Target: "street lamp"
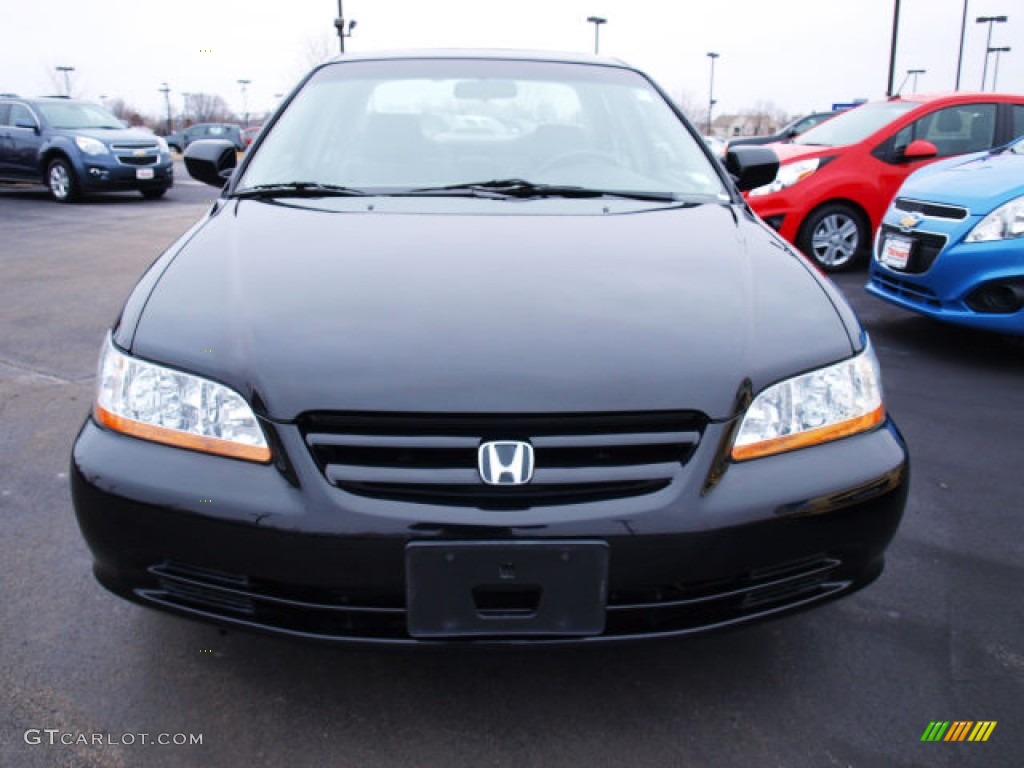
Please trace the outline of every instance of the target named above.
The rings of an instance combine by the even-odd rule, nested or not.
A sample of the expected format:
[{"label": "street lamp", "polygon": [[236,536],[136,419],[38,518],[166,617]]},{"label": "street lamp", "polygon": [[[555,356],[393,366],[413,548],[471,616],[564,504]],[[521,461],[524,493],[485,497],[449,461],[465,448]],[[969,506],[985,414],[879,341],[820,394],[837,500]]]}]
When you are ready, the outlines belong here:
[{"label": "street lamp", "polygon": [[601,25],[607,23],[607,19],[602,17],[594,16],[589,16],[587,19],[588,22],[594,24],[594,30],[595,34],[594,43],[594,53],[599,54],[599,30]]},{"label": "street lamp", "polygon": [[251,80],[245,79],[240,79],[236,81],[240,85],[241,89],[243,104],[243,111],[244,115],[243,122],[244,127],[248,127],[247,91],[247,87],[251,82]]},{"label": "street lamp", "polygon": [[987,68],[989,53],[991,46],[992,27],[994,23],[1005,23],[1009,19],[1005,14],[998,16],[980,16],[976,18],[976,23],[986,23],[989,25],[983,70],[981,89],[984,93],[987,76]]},{"label": "street lamp", "polygon": [[913,83],[911,93],[917,93],[917,89],[918,75],[926,73],[926,69],[906,69],[906,75],[900,86],[896,93],[902,93],[903,87],[911,76],[913,76]]},{"label": "street lamp", "polygon": [[710,59],[710,74],[709,97],[709,105],[707,123],[707,135],[711,135],[712,131],[712,114],[713,108],[716,102],[714,98],[714,82],[715,60],[721,56],[716,52],[709,52],[705,55]]},{"label": "street lamp", "polygon": [[167,115],[166,130],[166,134],[169,135],[173,132],[172,126],[171,107],[169,98],[169,94],[171,90],[166,82],[164,82],[158,91],[164,94],[165,99]]},{"label": "street lamp", "polygon": [[348,21],[347,32],[342,6],[342,0],[338,0],[338,16],[334,22],[339,38],[341,55],[345,53],[345,37],[352,37],[352,31],[358,23],[354,20]]},{"label": "street lamp", "polygon": [[57,66],[55,69],[63,74],[65,89],[65,96],[70,97],[70,90],[69,73],[75,71],[75,68],[70,66]]},{"label": "street lamp", "polygon": [[988,47],[988,53],[995,53],[996,57],[992,87],[993,92],[996,91],[998,76],[1000,54],[1002,53],[1011,51],[1011,47]]},{"label": "street lamp", "polygon": [[968,10],[968,0],[963,0],[963,4],[962,19],[960,35],[958,59],[955,84],[955,91],[959,91],[961,75],[963,54]]}]

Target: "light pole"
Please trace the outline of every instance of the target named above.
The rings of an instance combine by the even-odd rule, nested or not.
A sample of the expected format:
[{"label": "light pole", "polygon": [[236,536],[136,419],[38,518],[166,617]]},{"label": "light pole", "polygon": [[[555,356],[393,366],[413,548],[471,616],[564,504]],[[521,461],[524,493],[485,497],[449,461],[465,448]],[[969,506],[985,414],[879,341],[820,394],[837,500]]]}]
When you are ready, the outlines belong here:
[{"label": "light pole", "polygon": [[901,83],[897,93],[902,93],[903,87],[911,76],[913,77],[913,81],[911,93],[917,93],[917,89],[918,75],[926,73],[926,69],[908,69],[904,79]]},{"label": "light pole", "polygon": [[955,91],[959,91],[962,66],[964,44],[968,11],[968,0],[964,0],[963,7],[959,49],[955,86]]},{"label": "light pole", "polygon": [[65,89],[65,96],[70,97],[70,88],[69,73],[75,71],[75,68],[71,66],[57,66],[55,69],[63,74]]},{"label": "light pole", "polygon": [[236,81],[240,85],[241,89],[243,104],[243,111],[244,115],[243,120],[243,126],[248,127],[247,91],[247,87],[251,82],[251,80],[245,79],[240,79]]},{"label": "light pole", "polygon": [[710,59],[710,74],[709,97],[709,105],[707,123],[707,135],[712,135],[712,116],[713,108],[716,102],[714,98],[714,83],[715,61],[721,55],[716,52],[709,52],[705,55]]},{"label": "light pole", "polygon": [[599,30],[601,25],[607,23],[607,19],[602,17],[594,16],[589,16],[587,19],[588,22],[594,24],[594,31],[595,35],[594,42],[594,51],[595,55],[599,53]]},{"label": "light pole", "polygon": [[893,28],[892,27],[890,58],[888,74],[887,97],[892,97],[894,94],[893,87],[897,46],[900,9],[900,0],[895,0],[894,5]]},{"label": "light pole", "polygon": [[352,37],[352,31],[358,23],[354,20],[348,21],[347,32],[342,6],[342,0],[338,0],[338,16],[334,22],[339,38],[341,55],[345,53],[345,37]]},{"label": "light pole", "polygon": [[997,85],[999,66],[1000,54],[1005,52],[1007,53],[1011,51],[1011,47],[991,47],[987,49],[989,53],[995,53],[996,57],[994,71],[992,86],[992,92],[996,91]]},{"label": "light pole", "polygon": [[166,82],[164,82],[158,91],[164,94],[167,114],[166,129],[166,134],[169,135],[173,132],[172,125],[171,107],[169,98],[169,94],[171,90]]},{"label": "light pole", "polygon": [[982,77],[981,91],[984,93],[987,76],[987,68],[989,53],[991,46],[992,27],[994,23],[1005,23],[1009,19],[1005,14],[998,16],[980,16],[976,18],[976,23],[986,23],[989,25]]}]

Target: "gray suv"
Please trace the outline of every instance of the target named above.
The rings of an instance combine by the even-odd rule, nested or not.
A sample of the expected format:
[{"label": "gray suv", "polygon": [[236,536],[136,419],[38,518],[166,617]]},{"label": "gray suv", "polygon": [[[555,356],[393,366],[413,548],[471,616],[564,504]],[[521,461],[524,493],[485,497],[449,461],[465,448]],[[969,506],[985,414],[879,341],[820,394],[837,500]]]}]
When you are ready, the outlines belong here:
[{"label": "gray suv", "polygon": [[85,193],[111,191],[139,191],[146,198],[160,198],[173,184],[173,163],[165,141],[146,131],[128,127],[105,109],[92,103],[59,97],[34,98],[2,97],[0,101],[0,182],[45,183],[56,202],[72,202]]},{"label": "gray suv", "polygon": [[228,123],[199,123],[168,135],[166,140],[171,149],[177,152],[182,152],[194,141],[205,139],[220,139],[230,141],[235,145],[236,150],[243,151],[246,145],[241,133],[241,129],[239,125]]}]

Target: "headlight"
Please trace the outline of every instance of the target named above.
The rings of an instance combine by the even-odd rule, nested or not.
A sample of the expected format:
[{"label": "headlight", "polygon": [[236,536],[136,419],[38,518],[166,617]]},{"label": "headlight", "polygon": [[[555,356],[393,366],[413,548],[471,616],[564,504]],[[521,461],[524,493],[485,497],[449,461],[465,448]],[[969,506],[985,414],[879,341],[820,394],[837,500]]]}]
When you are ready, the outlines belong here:
[{"label": "headlight", "polygon": [[808,177],[818,169],[821,163],[821,158],[814,158],[781,165],[774,181],[770,184],[751,190],[748,194],[752,196],[766,195],[780,191],[789,187]]},{"label": "headlight", "polygon": [[198,451],[266,463],[271,456],[265,437],[250,407],[240,395],[223,385],[195,376],[129,357],[115,349],[108,334],[100,356],[94,414],[98,422],[115,431],[143,439]]},{"label": "headlight", "polygon": [[80,136],[76,136],[74,140],[79,149],[84,153],[88,155],[96,155],[109,153],[106,145],[100,141],[90,137]]},{"label": "headlight", "polygon": [[982,242],[1021,237],[1024,236],[1024,195],[1007,203],[994,210],[973,228],[966,238],[966,242]]},{"label": "headlight", "polygon": [[169,147],[166,141],[163,137],[156,137],[159,152],[164,153],[169,153]]},{"label": "headlight", "polygon": [[818,444],[872,429],[885,419],[878,362],[869,343],[862,353],[851,359],[783,381],[764,390],[756,397],[744,416],[732,450],[732,458],[737,461],[751,459]]}]

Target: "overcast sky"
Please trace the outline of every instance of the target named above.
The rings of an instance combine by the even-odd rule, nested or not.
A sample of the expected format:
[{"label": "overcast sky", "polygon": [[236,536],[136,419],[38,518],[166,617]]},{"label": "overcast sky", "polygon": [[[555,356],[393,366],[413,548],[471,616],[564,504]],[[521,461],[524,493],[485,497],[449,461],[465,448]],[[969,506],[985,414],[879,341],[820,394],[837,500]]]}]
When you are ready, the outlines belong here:
[{"label": "overcast sky", "polygon": [[[414,47],[490,47],[593,51],[594,27],[585,20],[591,14],[608,18],[600,33],[600,51],[646,70],[675,97],[706,110],[709,84],[709,51],[719,52],[715,73],[716,114],[744,110],[766,101],[791,114],[827,109],[832,103],[885,96],[895,0],[477,0],[344,0],[345,17],[359,22],[346,46],[351,51]],[[239,79],[250,79],[247,101],[250,113],[272,108],[276,95],[289,90],[314,60],[310,50],[337,52],[337,0],[293,0],[273,3],[248,0],[0,0],[0,91],[38,96],[63,90],[55,66],[73,66],[73,93],[84,98],[120,97],[147,114],[163,114],[162,82],[168,82],[174,111],[181,110],[183,92],[219,93],[238,112],[243,111]],[[896,71],[897,87],[910,67],[928,70],[917,79],[919,92],[952,91],[955,81],[963,0],[902,0]],[[980,90],[988,25],[974,23],[978,15],[1009,15],[1009,22],[993,27],[992,47],[1011,46],[1012,52],[1000,55],[998,90],[1024,93],[1024,9],[1018,0],[970,0],[961,89]],[[994,54],[989,64],[989,90],[995,63]]]}]

